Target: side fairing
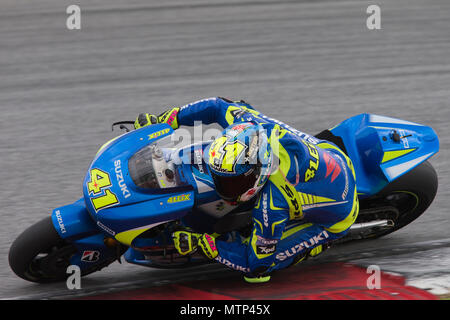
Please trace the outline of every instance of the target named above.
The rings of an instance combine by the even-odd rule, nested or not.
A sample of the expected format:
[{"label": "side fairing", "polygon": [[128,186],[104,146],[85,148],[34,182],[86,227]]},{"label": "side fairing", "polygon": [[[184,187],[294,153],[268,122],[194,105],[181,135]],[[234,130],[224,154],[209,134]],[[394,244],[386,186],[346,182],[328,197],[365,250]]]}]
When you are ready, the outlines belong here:
[{"label": "side fairing", "polygon": [[379,191],[390,182],[401,176],[429,158],[439,151],[439,141],[437,135],[431,127],[403,120],[371,114],[362,114],[348,119],[330,130],[335,135],[341,137],[355,168],[357,181],[358,194],[368,196],[374,194]]}]

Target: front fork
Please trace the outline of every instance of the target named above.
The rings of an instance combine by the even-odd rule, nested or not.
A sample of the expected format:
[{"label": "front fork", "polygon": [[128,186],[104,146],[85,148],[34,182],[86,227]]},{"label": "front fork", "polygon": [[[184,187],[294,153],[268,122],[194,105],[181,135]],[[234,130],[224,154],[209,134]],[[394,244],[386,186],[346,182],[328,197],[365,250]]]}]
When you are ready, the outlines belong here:
[{"label": "front fork", "polygon": [[52,214],[52,221],[54,226],[60,237],[70,243],[76,248],[76,252],[70,257],[70,265],[75,265],[79,267],[82,273],[89,273],[106,265],[117,259],[120,261],[121,254],[125,251],[122,245],[113,238],[102,231],[91,218],[85,206],[83,198],[71,204],[55,209]]}]

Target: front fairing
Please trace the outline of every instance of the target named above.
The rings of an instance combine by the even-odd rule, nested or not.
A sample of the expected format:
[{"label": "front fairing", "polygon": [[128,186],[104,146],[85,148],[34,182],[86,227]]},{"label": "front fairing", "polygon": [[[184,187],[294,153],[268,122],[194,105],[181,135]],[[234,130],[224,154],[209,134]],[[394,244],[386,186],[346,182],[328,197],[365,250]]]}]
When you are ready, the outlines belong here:
[{"label": "front fairing", "polygon": [[109,233],[115,235],[123,231],[150,225],[179,218],[192,208],[195,200],[194,189],[187,181],[173,188],[151,189],[139,187],[135,184],[131,176],[128,165],[130,160],[137,152],[162,138],[170,136],[173,132],[172,128],[166,124],[160,124],[142,128],[125,134],[115,139],[101,149],[91,164],[83,183],[83,191],[86,207],[93,219],[106,227]]}]

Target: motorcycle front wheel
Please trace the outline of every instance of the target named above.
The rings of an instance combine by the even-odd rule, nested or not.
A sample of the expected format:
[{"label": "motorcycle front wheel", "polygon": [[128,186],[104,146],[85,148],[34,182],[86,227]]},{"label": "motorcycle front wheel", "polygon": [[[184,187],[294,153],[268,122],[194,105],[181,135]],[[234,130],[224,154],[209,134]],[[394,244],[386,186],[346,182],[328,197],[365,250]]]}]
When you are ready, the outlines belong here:
[{"label": "motorcycle front wheel", "polygon": [[49,216],[34,224],[20,234],[11,246],[9,253],[9,263],[11,268],[15,274],[23,279],[33,282],[44,283],[61,281],[67,278],[66,269],[70,264],[70,258],[76,252],[76,248],[62,239],[54,228],[51,217]]}]

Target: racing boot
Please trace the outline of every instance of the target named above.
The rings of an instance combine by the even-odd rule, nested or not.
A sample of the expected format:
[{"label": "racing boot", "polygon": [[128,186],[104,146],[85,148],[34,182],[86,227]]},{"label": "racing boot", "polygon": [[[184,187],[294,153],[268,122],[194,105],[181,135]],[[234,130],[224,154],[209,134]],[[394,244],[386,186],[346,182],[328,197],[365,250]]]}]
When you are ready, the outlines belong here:
[{"label": "racing boot", "polygon": [[270,275],[257,276],[245,275],[244,278],[245,281],[249,283],[264,283],[270,281],[271,277]]},{"label": "racing boot", "polygon": [[301,262],[306,260],[310,257],[316,257],[325,251],[330,248],[331,244],[330,243],[326,243],[317,246],[301,254],[294,258],[294,260],[291,265],[295,265]]},{"label": "racing boot", "polygon": [[254,273],[249,273],[244,275],[244,280],[249,283],[263,283],[268,282],[271,278],[270,274],[266,271],[270,268],[266,267],[258,267],[252,272]]}]

